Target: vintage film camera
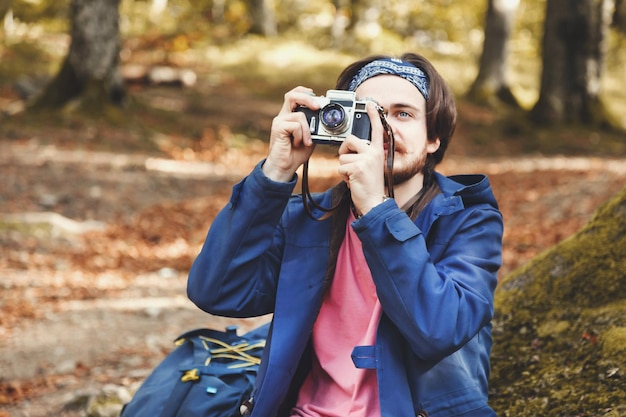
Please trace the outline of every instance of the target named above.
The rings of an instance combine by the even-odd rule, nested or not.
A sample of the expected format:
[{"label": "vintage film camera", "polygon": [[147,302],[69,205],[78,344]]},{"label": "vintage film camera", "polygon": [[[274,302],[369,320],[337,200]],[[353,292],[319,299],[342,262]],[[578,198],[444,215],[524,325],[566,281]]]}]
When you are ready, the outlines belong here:
[{"label": "vintage film camera", "polygon": [[354,92],[339,90],[328,90],[326,96],[315,96],[316,101],[320,104],[320,110],[312,110],[301,105],[295,110],[305,113],[309,126],[313,141],[319,144],[326,144],[339,145],[351,134],[363,140],[370,141],[371,129],[370,121],[366,109],[366,101],[358,101]]}]

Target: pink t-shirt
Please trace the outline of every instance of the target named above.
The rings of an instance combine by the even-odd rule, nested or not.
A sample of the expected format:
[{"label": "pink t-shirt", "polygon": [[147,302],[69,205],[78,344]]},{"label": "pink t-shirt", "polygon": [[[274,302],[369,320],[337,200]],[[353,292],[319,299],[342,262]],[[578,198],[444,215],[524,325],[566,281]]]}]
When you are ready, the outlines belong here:
[{"label": "pink t-shirt", "polygon": [[378,325],[382,309],[378,300],[374,283],[363,253],[361,243],[349,224],[354,220],[352,214],[348,220],[345,238],[339,250],[335,274],[332,284],[324,300],[318,317],[314,325],[312,339],[314,351],[312,368],[300,391],[296,406],[292,411],[292,416],[307,417],[376,417],[380,415],[376,369],[357,369],[352,361],[351,354],[355,346],[374,345]]}]

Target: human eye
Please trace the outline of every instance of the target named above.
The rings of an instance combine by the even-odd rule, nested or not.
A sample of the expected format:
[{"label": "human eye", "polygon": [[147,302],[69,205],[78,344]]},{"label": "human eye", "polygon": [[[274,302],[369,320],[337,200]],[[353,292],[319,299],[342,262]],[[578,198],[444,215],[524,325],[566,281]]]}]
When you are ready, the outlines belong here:
[{"label": "human eye", "polygon": [[396,119],[405,120],[410,119],[414,116],[413,115],[410,111],[404,110],[398,110],[394,112],[394,116]]}]

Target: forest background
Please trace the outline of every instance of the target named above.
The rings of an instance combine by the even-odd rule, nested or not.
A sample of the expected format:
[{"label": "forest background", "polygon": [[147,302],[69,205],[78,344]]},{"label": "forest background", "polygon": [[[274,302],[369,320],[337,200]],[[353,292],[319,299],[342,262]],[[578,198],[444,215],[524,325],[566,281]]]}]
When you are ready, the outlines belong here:
[{"label": "forest background", "polygon": [[[231,185],[249,170],[265,153],[270,122],[280,107],[284,93],[296,85],[310,85],[319,95],[331,88],[340,69],[359,56],[417,51],[432,59],[458,97],[459,125],[442,173],[483,172],[489,174],[506,220],[502,278],[575,233],[591,218],[596,209],[622,189],[626,175],[625,8],[623,0],[465,1],[276,1],[1,0],[0,15],[4,16],[0,47],[0,282],[2,289],[0,324],[0,415],[101,415],[106,411],[89,411],[104,387],[128,388],[129,393],[171,348],[170,340],[192,327],[221,327],[232,322],[200,313],[184,297],[185,275],[215,212],[225,203]],[[625,411],[613,396],[603,397],[604,403],[585,402],[586,394],[574,390],[551,393],[502,386],[493,396],[501,415],[516,415],[517,407],[536,406],[538,415],[613,416]],[[322,189],[335,181],[332,149],[317,147],[313,165],[313,189]],[[600,372],[610,389],[623,391],[625,366],[611,363]],[[267,318],[238,323],[244,330]],[[594,331],[579,334],[584,343],[594,338]],[[532,364],[539,355],[533,338]],[[559,376],[574,374],[568,367]]]}]

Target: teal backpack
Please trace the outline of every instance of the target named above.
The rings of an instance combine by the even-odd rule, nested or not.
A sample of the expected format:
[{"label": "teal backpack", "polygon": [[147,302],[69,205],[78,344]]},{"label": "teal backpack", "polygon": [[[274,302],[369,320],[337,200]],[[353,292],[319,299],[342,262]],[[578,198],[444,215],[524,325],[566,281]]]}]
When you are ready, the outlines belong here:
[{"label": "teal backpack", "polygon": [[241,416],[240,408],[250,396],[253,388],[270,324],[268,323],[254,329],[242,336],[238,336],[236,326],[227,327],[225,332],[208,329],[199,329],[188,332],[176,339],[176,347],[150,374],[122,410],[120,417],[230,417]]}]

